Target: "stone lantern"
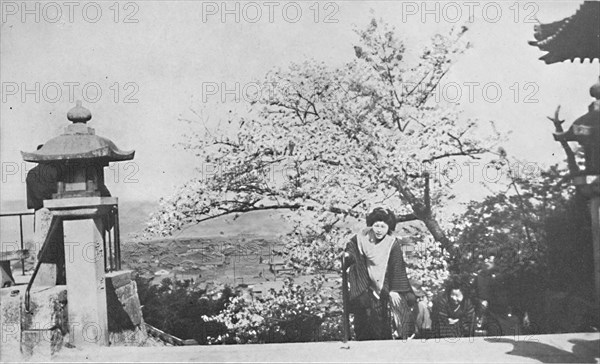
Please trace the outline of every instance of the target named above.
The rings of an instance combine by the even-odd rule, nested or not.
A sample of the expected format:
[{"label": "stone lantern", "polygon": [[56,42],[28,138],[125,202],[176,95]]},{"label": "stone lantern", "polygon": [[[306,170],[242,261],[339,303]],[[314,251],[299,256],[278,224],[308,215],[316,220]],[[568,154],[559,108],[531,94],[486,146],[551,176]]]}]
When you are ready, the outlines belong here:
[{"label": "stone lantern", "polygon": [[[91,342],[100,345],[108,345],[107,290],[108,271],[120,270],[120,249],[118,225],[118,201],[116,197],[111,197],[104,184],[104,168],[111,162],[131,160],[134,156],[134,151],[123,151],[117,148],[113,142],[95,134],[95,130],[86,124],[92,117],[91,113],[78,102],[68,113],[67,118],[73,123],[65,127],[64,133],[48,141],[40,148],[33,152],[22,152],[23,160],[51,168],[56,172],[51,182],[56,184],[52,198],[43,200],[43,207],[48,209],[52,215],[50,225],[40,254],[42,258],[50,246],[54,245],[54,250],[62,252],[64,268],[56,262],[56,270],[64,269],[68,302],[68,320],[74,345],[84,345]],[[29,291],[38,272],[42,259],[41,257],[29,283],[25,296],[25,310],[29,312]],[[90,341],[90,331],[96,336]]]},{"label": "stone lantern", "polygon": [[96,135],[95,130],[86,124],[92,117],[91,112],[82,106],[79,100],[76,106],[67,113],[67,118],[73,123],[66,127],[64,133],[46,142],[41,148],[34,152],[22,152],[23,159],[29,162],[50,164],[58,168],[60,172],[57,184],[57,192],[53,195],[53,199],[108,196],[107,190],[104,186],[104,175],[103,168],[111,162],[130,160],[134,158],[134,151],[122,151],[116,147],[114,143],[108,139]]}]

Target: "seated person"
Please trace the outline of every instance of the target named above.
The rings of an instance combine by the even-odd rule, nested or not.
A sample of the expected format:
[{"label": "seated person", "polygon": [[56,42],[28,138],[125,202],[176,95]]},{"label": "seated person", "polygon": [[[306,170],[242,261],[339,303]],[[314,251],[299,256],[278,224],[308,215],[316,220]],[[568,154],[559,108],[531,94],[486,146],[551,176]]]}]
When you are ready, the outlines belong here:
[{"label": "seated person", "polygon": [[473,331],[473,326],[475,318],[475,309],[470,299],[464,296],[462,287],[456,282],[451,282],[447,287],[443,295],[436,300],[433,306],[434,326],[435,334],[439,337],[457,337],[470,336]]},{"label": "seated person", "polygon": [[519,320],[518,316],[513,316],[512,309],[509,300],[508,285],[496,266],[497,260],[495,254],[491,254],[483,261],[483,267],[475,274],[474,287],[474,301],[476,305],[476,311],[478,319],[478,329],[485,330],[487,335],[494,336],[516,332],[519,328]]}]

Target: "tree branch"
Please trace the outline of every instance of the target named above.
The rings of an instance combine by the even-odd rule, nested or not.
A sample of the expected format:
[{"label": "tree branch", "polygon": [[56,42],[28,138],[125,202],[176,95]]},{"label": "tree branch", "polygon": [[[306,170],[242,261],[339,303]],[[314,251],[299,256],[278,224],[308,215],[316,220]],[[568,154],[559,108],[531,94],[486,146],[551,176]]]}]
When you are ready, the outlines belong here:
[{"label": "tree branch", "polygon": [[401,196],[410,204],[414,212],[415,217],[419,220],[423,222],[432,235],[434,239],[440,243],[443,248],[449,251],[453,249],[452,243],[431,212],[421,200],[415,196],[409,188],[404,187],[402,181],[395,177],[391,180],[390,184],[396,188]]},{"label": "tree branch", "polygon": [[477,149],[472,149],[465,151],[456,152],[443,154],[434,156],[421,162],[430,162],[441,159],[450,157],[459,156],[467,156],[473,159],[480,159],[475,155],[478,154],[482,154],[488,152],[488,150],[484,148],[475,148]]},{"label": "tree branch", "polygon": [[399,223],[412,221],[419,220],[416,215],[411,213],[412,214],[405,214],[397,216],[396,217],[396,223]]},{"label": "tree branch", "polygon": [[256,206],[242,207],[229,209],[223,212],[198,219],[195,219],[195,222],[198,223],[205,221],[232,214],[240,213],[244,213],[254,211],[268,210],[283,209],[287,209],[294,210],[303,207],[299,204],[281,204],[279,205],[260,206]]},{"label": "tree branch", "polygon": [[[567,159],[568,166],[570,174],[574,176],[580,174],[580,169],[576,162],[575,155],[573,151],[567,141],[561,140],[560,143],[562,147],[565,152]],[[566,120],[560,120],[559,118],[560,104],[555,111],[554,117],[546,117],[553,122],[555,129],[556,133],[560,133],[564,132],[562,127],[562,123]]]},{"label": "tree branch", "polygon": [[430,176],[428,172],[426,172],[424,178],[425,176],[425,184],[424,197],[426,209],[431,212],[431,205],[430,186]]},{"label": "tree branch", "polygon": [[461,133],[458,137],[455,136],[450,133],[446,134],[457,143],[458,152],[450,152],[435,156],[422,161],[425,162],[431,162],[435,160],[456,156],[468,156],[474,159],[478,159],[473,155],[478,154],[483,154],[489,151],[485,148],[473,148],[465,150],[465,147],[460,138],[466,133],[467,129]]}]

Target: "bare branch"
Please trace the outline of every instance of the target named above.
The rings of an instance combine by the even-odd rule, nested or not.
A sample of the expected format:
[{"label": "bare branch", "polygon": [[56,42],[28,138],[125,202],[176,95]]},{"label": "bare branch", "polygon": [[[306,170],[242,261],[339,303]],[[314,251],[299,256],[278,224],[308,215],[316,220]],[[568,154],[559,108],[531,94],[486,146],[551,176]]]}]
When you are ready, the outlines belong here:
[{"label": "bare branch", "polygon": [[487,149],[483,148],[474,148],[476,149],[471,149],[464,151],[450,153],[446,153],[439,155],[434,156],[421,162],[430,162],[441,159],[451,157],[461,156],[465,156],[474,159],[478,159],[480,158],[475,155],[479,154],[483,154],[489,152]]},{"label": "bare branch", "polygon": [[429,98],[438,85],[447,73],[448,72],[450,68],[448,67],[439,77],[435,83],[432,86],[430,90],[424,93],[424,95],[416,106],[417,109],[425,103]]},{"label": "bare branch", "polygon": [[430,177],[429,173],[426,173],[424,177],[425,179],[425,184],[424,197],[426,209],[431,212],[431,205],[430,186]]},{"label": "bare branch", "polygon": [[414,214],[406,214],[402,215],[396,216],[396,223],[399,223],[413,221],[419,220],[417,216]]},{"label": "bare branch", "polygon": [[297,209],[302,206],[298,204],[282,204],[280,205],[260,206],[242,207],[233,209],[229,209],[221,213],[216,214],[204,217],[204,218],[197,219],[193,220],[198,223],[205,221],[214,219],[219,217],[237,213],[244,213],[252,211],[268,210],[283,209],[288,209],[292,210]]},{"label": "bare branch", "polygon": [[[234,202],[239,204],[242,206],[226,208],[218,206],[217,208],[223,211],[223,212],[192,220],[197,223],[232,214],[252,212],[252,211],[273,210],[281,210],[285,209],[294,210],[304,208],[309,211],[314,211],[318,208],[314,206],[306,206],[298,203],[292,204],[285,203],[274,205],[252,205],[246,202],[238,201],[226,201],[229,203]],[[325,211],[350,216],[357,218],[360,217],[360,212],[350,209],[346,209],[335,207],[330,207]],[[361,203],[363,201],[359,201],[355,206]]]},{"label": "bare branch", "polygon": [[430,158],[422,161],[425,162],[430,162],[441,159],[449,157],[460,156],[467,156],[473,159],[479,159],[475,155],[489,152],[489,150],[485,148],[475,148],[465,149],[464,145],[460,138],[466,133],[466,130],[461,133],[459,137],[454,136],[450,133],[447,133],[448,136],[456,142],[459,151],[455,152],[450,152],[434,156]]},{"label": "bare branch", "polygon": [[[567,141],[561,140],[560,143],[567,157],[568,168],[571,175],[577,175],[580,173],[580,169],[576,162],[575,155],[573,151]],[[559,116],[560,108],[560,104],[556,109],[553,117],[546,117],[553,122],[555,129],[556,133],[560,133],[564,132],[562,124],[566,120],[560,120]]]}]

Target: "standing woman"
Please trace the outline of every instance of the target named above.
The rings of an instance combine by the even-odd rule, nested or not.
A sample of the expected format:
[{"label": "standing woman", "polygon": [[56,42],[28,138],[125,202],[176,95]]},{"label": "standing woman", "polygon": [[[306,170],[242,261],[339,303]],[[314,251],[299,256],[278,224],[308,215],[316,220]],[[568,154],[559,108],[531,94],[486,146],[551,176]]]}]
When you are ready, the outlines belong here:
[{"label": "standing woman", "polygon": [[392,321],[399,337],[407,338],[409,330],[410,306],[414,305],[416,300],[407,277],[406,268],[400,241],[391,236],[396,224],[396,219],[392,211],[381,208],[375,208],[367,217],[367,228],[363,230],[352,238],[346,247],[345,254],[346,262],[350,267],[348,279],[349,285],[350,312],[354,313],[354,329],[357,340],[383,340],[392,338]]}]

